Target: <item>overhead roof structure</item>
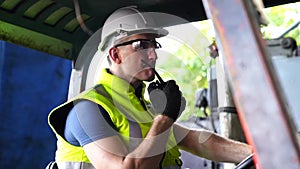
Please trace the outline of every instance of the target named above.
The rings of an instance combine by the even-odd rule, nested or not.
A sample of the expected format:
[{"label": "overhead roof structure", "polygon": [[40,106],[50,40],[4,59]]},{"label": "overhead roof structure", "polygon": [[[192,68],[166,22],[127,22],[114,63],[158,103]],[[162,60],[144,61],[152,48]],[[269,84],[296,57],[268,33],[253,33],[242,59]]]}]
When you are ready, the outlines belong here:
[{"label": "overhead roof structure", "polygon": [[[75,59],[79,53],[82,47],[91,34],[101,28],[108,15],[115,10],[121,7],[134,5],[145,11],[154,12],[159,12],[171,14],[185,19],[190,22],[203,20],[207,17],[201,0],[158,0],[154,1],[138,0],[130,0],[126,1],[120,0],[72,0],[0,0],[0,39],[38,50],[68,59]],[[280,1],[270,0],[264,0],[265,7],[275,6],[288,3],[297,2],[297,0],[284,0]],[[82,20],[88,31],[84,31],[80,25],[78,19]],[[163,26],[173,25],[177,23],[166,23]],[[81,18],[76,17],[76,12],[79,17]]]}]

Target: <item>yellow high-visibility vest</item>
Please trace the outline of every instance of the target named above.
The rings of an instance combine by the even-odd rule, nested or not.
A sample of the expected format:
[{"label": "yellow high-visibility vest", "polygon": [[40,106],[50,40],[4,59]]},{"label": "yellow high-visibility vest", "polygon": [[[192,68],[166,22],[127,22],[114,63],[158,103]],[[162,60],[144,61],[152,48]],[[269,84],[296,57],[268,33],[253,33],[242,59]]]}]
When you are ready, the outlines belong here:
[{"label": "yellow high-visibility vest", "polygon": [[[55,160],[58,162],[79,162],[90,163],[90,162],[83,149],[81,146],[73,146],[64,139],[64,128],[68,114],[76,102],[82,100],[89,100],[100,105],[107,111],[110,118],[114,125],[114,127],[122,137],[129,151],[134,149],[138,144],[131,138],[144,138],[147,134],[152,124],[153,119],[155,115],[147,108],[145,109],[142,102],[147,103],[143,98],[139,99],[135,94],[135,90],[128,82],[109,73],[104,69],[102,72],[101,78],[95,87],[80,94],[74,98],[52,110],[48,117],[48,122],[51,128],[57,136],[57,148]],[[162,166],[173,166],[181,164],[180,155],[173,132],[170,132],[169,140],[166,146],[166,151],[162,162]],[[145,89],[145,84],[143,84],[143,94]]]}]

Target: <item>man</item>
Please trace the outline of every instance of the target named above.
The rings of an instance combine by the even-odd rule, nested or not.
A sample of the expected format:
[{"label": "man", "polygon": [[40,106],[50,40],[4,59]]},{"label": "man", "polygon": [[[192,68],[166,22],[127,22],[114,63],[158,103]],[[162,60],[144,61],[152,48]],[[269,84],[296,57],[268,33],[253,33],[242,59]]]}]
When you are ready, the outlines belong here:
[{"label": "man", "polygon": [[156,62],[157,56],[155,49],[162,47],[155,39],[167,35],[167,30],[156,28],[155,23],[151,17],[145,13],[140,13],[135,7],[125,7],[114,12],[105,22],[102,32],[102,40],[99,46],[100,50],[107,53],[111,68],[103,70],[99,81],[95,87],[82,93],[73,99],[53,110],[49,116],[49,123],[58,138],[56,157],[58,168],[111,169],[119,168],[126,169],[133,169],[137,168],[146,169],[154,168],[177,169],[182,165],[179,148],[183,149],[192,153],[211,160],[238,163],[251,154],[251,149],[248,145],[221,137],[209,131],[201,130],[191,130],[174,123],[185,107],[185,101],[177,84],[172,80],[165,82],[152,82],[147,89],[151,103],[144,99],[145,85],[142,81],[152,81],[155,77],[154,67]]}]

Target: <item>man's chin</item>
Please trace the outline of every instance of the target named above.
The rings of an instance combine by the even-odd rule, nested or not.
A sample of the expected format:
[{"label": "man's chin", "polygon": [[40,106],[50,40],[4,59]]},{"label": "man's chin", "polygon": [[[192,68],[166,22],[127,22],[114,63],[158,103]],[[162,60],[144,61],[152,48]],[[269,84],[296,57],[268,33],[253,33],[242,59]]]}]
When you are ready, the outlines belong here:
[{"label": "man's chin", "polygon": [[144,81],[150,82],[154,80],[155,79],[155,75],[152,76],[145,80]]}]

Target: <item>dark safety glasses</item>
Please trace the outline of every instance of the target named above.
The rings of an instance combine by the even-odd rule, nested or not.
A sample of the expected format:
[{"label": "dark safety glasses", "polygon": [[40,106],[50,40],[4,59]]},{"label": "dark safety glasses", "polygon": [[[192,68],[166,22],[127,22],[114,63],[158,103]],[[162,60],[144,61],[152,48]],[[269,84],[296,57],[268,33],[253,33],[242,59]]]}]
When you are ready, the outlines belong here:
[{"label": "dark safety glasses", "polygon": [[140,50],[144,49],[153,48],[157,49],[162,47],[161,44],[154,40],[144,39],[137,39],[129,41],[119,44],[115,45],[114,47],[124,46],[129,45],[131,44],[133,49],[136,50]]}]

